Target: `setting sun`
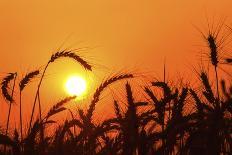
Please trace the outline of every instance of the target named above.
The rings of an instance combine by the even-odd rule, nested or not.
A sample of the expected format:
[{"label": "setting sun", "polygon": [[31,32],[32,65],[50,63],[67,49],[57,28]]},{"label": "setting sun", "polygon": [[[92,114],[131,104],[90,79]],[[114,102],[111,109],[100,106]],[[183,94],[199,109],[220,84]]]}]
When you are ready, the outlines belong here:
[{"label": "setting sun", "polygon": [[82,96],[86,93],[87,89],[87,84],[86,80],[82,77],[78,76],[72,76],[68,78],[65,84],[65,87],[68,94],[73,95],[77,95],[75,96],[80,97]]},{"label": "setting sun", "polygon": [[0,60],[0,155],[127,155],[185,155],[226,155],[232,154],[232,11],[232,0],[113,0],[29,0],[0,0],[0,49],[1,53]]}]

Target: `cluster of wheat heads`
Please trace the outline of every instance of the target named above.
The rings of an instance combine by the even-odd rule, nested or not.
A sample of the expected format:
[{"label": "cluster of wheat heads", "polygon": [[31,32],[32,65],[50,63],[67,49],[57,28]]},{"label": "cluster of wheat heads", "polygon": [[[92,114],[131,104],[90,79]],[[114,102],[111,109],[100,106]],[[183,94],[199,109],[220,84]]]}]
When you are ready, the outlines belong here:
[{"label": "cluster of wheat heads", "polygon": [[20,134],[22,140],[23,138],[23,132],[22,125],[23,127],[22,116],[22,93],[24,89],[29,83],[32,79],[39,75],[39,70],[34,70],[36,71],[33,71],[25,75],[19,83],[20,95],[19,94],[20,98],[19,100],[20,112]]},{"label": "cluster of wheat heads", "polygon": [[[93,94],[93,97],[86,109],[69,110],[72,116],[63,122],[55,122],[54,116],[68,109],[64,106],[76,98],[76,96],[70,96],[60,100],[53,105],[43,117],[41,113],[41,106],[39,93],[43,78],[49,65],[62,58],[69,58],[82,65],[84,69],[91,71],[92,67],[89,63],[72,51],[60,51],[52,55],[45,67],[42,71],[36,70],[28,73],[19,81],[20,124],[19,129],[15,128],[14,132],[8,133],[10,118],[11,104],[17,102],[14,96],[15,84],[17,73],[10,73],[3,79],[1,84],[2,94],[9,104],[8,120],[5,133],[0,132],[0,144],[4,147],[0,147],[0,154],[27,155],[31,155],[35,154],[42,155],[62,155],[66,154],[71,155],[85,155],[151,155],[155,154],[166,155],[178,154],[203,155],[231,154],[232,150],[232,85],[227,83],[231,81],[220,80],[217,69],[220,67],[218,34],[214,32],[211,31],[203,37],[206,39],[209,51],[208,54],[215,73],[215,80],[210,80],[211,75],[201,70],[199,74],[200,89],[195,89],[189,85],[180,87],[176,87],[170,84],[167,80],[161,81],[151,81],[149,86],[142,86],[143,89],[139,91],[134,91],[133,82],[134,74],[128,73],[122,73],[110,76],[99,85]],[[114,99],[113,103],[106,103],[113,105],[115,115],[102,121],[95,121],[95,115],[103,115],[105,110],[108,110],[107,105],[103,111],[96,112],[96,107],[100,100],[103,92],[111,85],[120,81],[126,81],[124,88],[124,100]],[[24,89],[34,78],[40,76],[36,92],[30,119],[28,131],[23,131],[22,112],[22,94]],[[37,100],[39,107],[39,118],[33,121]],[[224,58],[225,64],[231,64],[231,58]],[[141,93],[144,98],[138,99]],[[216,83],[216,88],[213,87],[212,83]],[[221,30],[221,24],[217,27]],[[189,109],[189,104],[193,109]]]},{"label": "cluster of wheat heads", "polygon": [[41,105],[39,97],[39,93],[40,87],[46,71],[49,65],[59,59],[64,58],[69,58],[77,62],[78,63],[87,70],[91,71],[92,70],[92,66],[87,62],[79,56],[73,52],[72,51],[68,51],[64,50],[65,51],[61,51],[57,52],[51,56],[50,60],[49,60],[44,69],[38,85],[35,97],[31,114],[31,117],[29,125],[29,129],[30,131],[33,119],[35,107],[37,99],[38,99],[39,103],[39,112],[40,120],[42,119],[41,112]]},{"label": "cluster of wheat heads", "polygon": [[[34,121],[30,131],[24,135],[18,133],[19,129],[21,133],[23,123],[20,121],[20,128],[15,130],[10,136],[6,134],[0,134],[0,144],[7,146],[6,151],[2,150],[1,154],[24,154],[28,155],[35,154],[81,154],[85,155],[94,154],[106,155],[111,154],[125,154],[132,155],[137,154],[141,155],[162,154],[227,154],[231,153],[231,138],[232,122],[231,118],[232,112],[232,86],[228,87],[223,79],[221,82],[221,95],[219,100],[215,94],[216,90],[211,86],[208,75],[203,71],[200,75],[202,86],[202,90],[197,92],[191,87],[176,88],[163,81],[157,81],[151,82],[151,87],[145,87],[143,92],[147,98],[137,101],[132,87],[128,81],[125,85],[125,98],[126,104],[115,100],[113,104],[115,112],[115,116],[100,122],[95,123],[93,113],[103,91],[110,85],[118,81],[134,77],[134,75],[126,73],[112,76],[103,81],[96,90],[91,101],[87,109],[77,109],[78,116],[72,115],[72,118],[67,120],[57,126],[57,122],[51,117],[67,109],[64,105],[75,99],[75,95],[63,99],[55,103],[50,109],[45,116]],[[4,97],[12,103],[16,100],[9,93],[10,87],[9,83],[13,81],[16,76],[16,73],[7,75],[3,80],[5,88],[1,90],[8,91],[1,94],[9,94]],[[20,81],[19,86],[21,92],[29,82],[34,78],[39,75],[39,71],[33,71],[25,75]],[[185,104],[190,103],[196,107],[194,111],[189,111]],[[162,96],[156,94],[156,90],[161,88]],[[53,130],[46,129],[53,125],[57,127]],[[122,108],[123,105],[127,107]]]},{"label": "cluster of wheat heads", "polygon": [[[72,51],[62,50],[64,51],[59,51],[52,55],[50,59],[46,65],[42,73],[37,89],[35,99],[33,104],[32,113],[30,118],[29,129],[29,133],[30,131],[33,119],[34,112],[37,99],[40,101],[39,96],[39,89],[42,83],[43,78],[47,69],[49,65],[58,59],[63,58],[69,58],[81,64],[85,69],[90,71],[92,70],[92,66],[78,55],[74,52]],[[12,103],[16,102],[15,101],[14,96],[15,83],[16,84],[17,73],[10,73],[2,79],[1,86],[2,94],[3,96],[9,104],[9,111],[7,117],[7,121],[5,137],[8,133],[9,122],[10,124],[10,118]],[[23,133],[22,128],[23,124],[22,119],[22,93],[25,88],[29,83],[30,81],[40,74],[40,70],[36,70],[30,72],[23,77],[20,81],[18,85],[19,87],[19,104],[20,110],[19,115],[20,113],[20,117],[19,123],[20,121],[20,137],[22,141],[23,139]],[[49,118],[52,115],[54,115],[54,110],[59,110],[55,113],[57,113],[61,111],[61,109],[56,109],[61,106],[62,106],[62,104],[69,101],[75,97],[71,97],[64,100],[62,100],[57,106],[52,108],[48,116],[45,117]],[[41,105],[39,101],[39,107],[40,121],[42,121],[41,110]],[[12,89],[10,85],[12,82],[13,84]]]},{"label": "cluster of wheat heads", "polygon": [[[11,111],[12,104],[14,101],[13,97],[14,93],[15,83],[17,75],[17,73],[10,73],[5,77],[4,77],[1,83],[1,88],[3,97],[9,102],[9,110],[7,118],[6,132],[5,134],[7,137],[8,131],[9,123]],[[9,85],[12,80],[13,80],[13,87],[10,93],[9,90],[10,92],[9,88]]]}]

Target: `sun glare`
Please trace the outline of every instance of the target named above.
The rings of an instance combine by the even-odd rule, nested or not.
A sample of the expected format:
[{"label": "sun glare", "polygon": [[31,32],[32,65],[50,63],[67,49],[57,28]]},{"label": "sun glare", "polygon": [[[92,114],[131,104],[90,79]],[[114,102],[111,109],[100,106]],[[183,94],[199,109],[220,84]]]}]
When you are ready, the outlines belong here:
[{"label": "sun glare", "polygon": [[65,86],[66,90],[69,95],[76,95],[78,97],[82,97],[86,94],[87,88],[87,84],[86,80],[82,77],[78,76],[72,76],[68,78],[65,84]]}]

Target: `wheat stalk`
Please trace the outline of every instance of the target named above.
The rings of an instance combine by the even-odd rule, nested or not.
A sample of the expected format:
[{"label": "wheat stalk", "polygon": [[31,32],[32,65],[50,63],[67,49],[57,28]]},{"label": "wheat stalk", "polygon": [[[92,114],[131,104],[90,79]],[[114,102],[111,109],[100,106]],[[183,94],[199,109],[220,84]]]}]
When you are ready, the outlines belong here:
[{"label": "wheat stalk", "polygon": [[227,58],[225,59],[226,63],[231,64],[232,62],[232,58]]},{"label": "wheat stalk", "polygon": [[114,110],[117,117],[117,118],[121,120],[122,118],[122,116],[118,102],[115,100],[114,101]]},{"label": "wheat stalk", "polygon": [[208,32],[209,33],[205,34],[200,30],[197,28],[199,30],[207,44],[209,49],[209,56],[211,64],[214,66],[215,77],[216,81],[216,85],[217,97],[219,101],[220,99],[219,90],[219,86],[218,73],[217,69],[219,62],[219,53],[223,45],[223,44],[226,40],[226,38],[230,35],[227,35],[223,38],[224,37],[220,38],[219,39],[219,35],[223,29],[224,25],[225,19],[222,19],[214,28],[214,24],[213,23],[210,27],[210,23],[208,23]]},{"label": "wheat stalk", "polygon": [[34,70],[36,71],[33,71],[25,75],[24,78],[20,81],[19,85],[20,89],[20,91],[24,91],[23,90],[30,81],[39,74],[39,70]]},{"label": "wheat stalk", "polygon": [[2,94],[5,99],[11,103],[15,101],[14,100],[12,96],[8,91],[10,81],[14,79],[16,74],[17,73],[7,73],[9,74],[5,77],[3,79],[1,83],[1,86]]},{"label": "wheat stalk", "polygon": [[219,62],[218,57],[218,47],[216,43],[216,38],[218,37],[211,35],[213,34],[209,34],[208,38],[207,38],[209,49],[210,47],[210,56],[211,62],[214,67],[216,80],[216,87],[218,99],[219,101],[219,91],[218,76],[217,67]]},{"label": "wheat stalk", "polygon": [[209,80],[206,73],[204,72],[202,72],[200,76],[200,77],[205,89],[205,91],[203,91],[203,93],[206,98],[210,103],[215,104],[216,99],[215,98],[211,87],[209,83]]},{"label": "wheat stalk", "polygon": [[114,76],[106,80],[102,83],[101,84],[96,90],[93,96],[93,98],[89,107],[87,111],[87,117],[90,121],[91,119],[91,118],[93,114],[93,112],[95,108],[97,102],[99,101],[101,93],[110,85],[113,83],[115,83],[117,81],[129,78],[133,78],[134,77],[133,74],[121,74]]},{"label": "wheat stalk", "polygon": [[39,74],[39,70],[34,70],[36,71],[33,71],[25,75],[22,79],[19,84],[20,92],[20,106],[19,104],[20,108],[20,129],[21,139],[23,139],[22,128],[22,123],[23,125],[22,120],[22,92],[28,83]]},{"label": "wheat stalk", "polygon": [[[12,104],[14,101],[13,97],[15,85],[16,77],[17,77],[17,73],[10,73],[4,78],[3,79],[1,83],[2,94],[7,101],[9,101],[10,105],[9,103],[9,109],[7,118],[6,131],[5,135],[7,136],[8,132],[10,117]],[[11,95],[10,95],[8,91],[9,85],[9,84],[14,78],[14,81],[12,90]],[[4,146],[4,153],[6,150],[6,146]]]},{"label": "wheat stalk", "polygon": [[[75,120],[74,115],[71,109],[68,109],[69,112],[71,116],[72,120],[74,120],[74,118]],[[76,135],[76,127],[74,125],[73,130],[74,135]]]},{"label": "wheat stalk", "polygon": [[67,97],[61,100],[54,105],[52,107],[48,112],[45,118],[46,120],[50,117],[58,113],[59,112],[64,111],[62,110],[66,110],[67,109],[63,107],[67,102],[71,102],[70,101],[75,99],[77,97],[75,96],[69,96],[71,97]]},{"label": "wheat stalk", "polygon": [[51,60],[50,58],[49,62],[53,62],[58,59],[63,57],[70,58],[81,64],[84,68],[90,71],[92,71],[92,66],[79,56],[75,53],[71,51],[60,51],[62,52],[57,52],[51,56]]},{"label": "wheat stalk", "polygon": [[212,35],[214,34],[209,34],[208,39],[207,37],[208,44],[210,51],[210,56],[211,62],[213,66],[217,67],[218,63],[219,63],[218,58],[218,48],[216,42],[216,37]]},{"label": "wheat stalk", "polygon": [[[67,51],[63,50],[65,51],[56,52],[56,53],[52,55],[50,59],[46,65],[41,77],[40,81],[38,85],[34,101],[32,110],[30,119],[29,128],[30,131],[31,127],[34,114],[35,106],[37,99],[38,97],[39,99],[39,93],[40,87],[42,83],[43,78],[48,67],[50,63],[52,63],[58,59],[61,58],[70,58],[81,64],[81,66],[85,68],[87,70],[92,71],[92,66],[79,56],[75,53],[71,51]],[[39,101],[39,108],[40,120],[41,118],[41,108],[40,99]]]}]

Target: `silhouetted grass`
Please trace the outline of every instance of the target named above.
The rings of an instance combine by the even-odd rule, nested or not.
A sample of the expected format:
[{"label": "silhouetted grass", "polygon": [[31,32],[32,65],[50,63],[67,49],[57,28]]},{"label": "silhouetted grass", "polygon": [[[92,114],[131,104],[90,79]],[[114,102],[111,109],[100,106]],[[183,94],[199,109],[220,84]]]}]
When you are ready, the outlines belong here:
[{"label": "silhouetted grass", "polygon": [[[55,121],[53,116],[63,112],[67,109],[65,105],[74,100],[76,96],[67,97],[55,103],[43,117],[41,113],[41,106],[39,101],[39,118],[33,121],[33,116],[35,112],[35,106],[37,99],[40,101],[39,93],[43,78],[50,63],[52,63],[61,58],[70,58],[81,64],[86,70],[92,71],[92,66],[76,54],[71,51],[63,51],[53,54],[44,69],[40,79],[38,85],[29,124],[28,132],[22,136],[22,126],[27,124],[22,122],[21,96],[24,89],[34,77],[40,75],[38,70],[29,73],[19,82],[20,102],[20,127],[15,126],[14,133],[7,134],[10,117],[10,109],[9,111],[6,129],[6,133],[0,133],[0,154],[15,155],[62,155],[66,154],[71,155],[93,155],[97,154],[102,155],[155,155],[153,154],[166,155],[178,154],[185,155],[207,155],[232,154],[232,86],[229,81],[221,80],[220,82],[217,73],[218,61],[218,47],[215,34],[210,32],[207,39],[210,50],[210,55],[212,66],[215,69],[217,90],[213,89],[210,75],[205,72],[200,72],[199,76],[201,87],[197,90],[189,86],[181,87],[172,86],[168,81],[150,81],[150,87],[146,86],[139,92],[134,91],[133,85],[134,74],[126,73],[117,74],[108,78],[101,83],[94,92],[92,99],[86,109],[69,109],[71,115],[71,119],[66,118],[63,123]],[[112,103],[115,112],[113,116],[102,121],[95,121],[96,117],[93,115],[104,90],[118,81],[125,82],[124,93],[124,100],[118,100],[114,98],[114,102],[105,104],[110,106]],[[17,101],[13,96],[17,73],[10,73],[2,80],[1,87],[3,96],[9,104],[10,108],[12,103]],[[109,109],[107,105],[95,115],[104,115],[105,111]],[[137,99],[138,92],[142,94],[145,98]],[[190,110],[188,105],[194,106],[194,110]],[[232,59],[227,57],[228,64],[230,64]],[[10,84],[14,80],[13,86],[11,89]],[[133,78],[130,82],[125,80]],[[219,82],[221,85],[221,90],[219,90]],[[75,112],[79,116],[74,116]],[[20,136],[17,132],[20,131]]]},{"label": "silhouetted grass", "polygon": [[19,102],[20,110],[20,129],[21,139],[23,139],[23,133],[22,129],[23,131],[22,126],[23,126],[22,115],[22,92],[26,86],[28,83],[29,85],[29,82],[39,74],[39,70],[34,70],[36,71],[33,71],[25,75],[19,83],[20,93],[19,97],[20,96]]}]

